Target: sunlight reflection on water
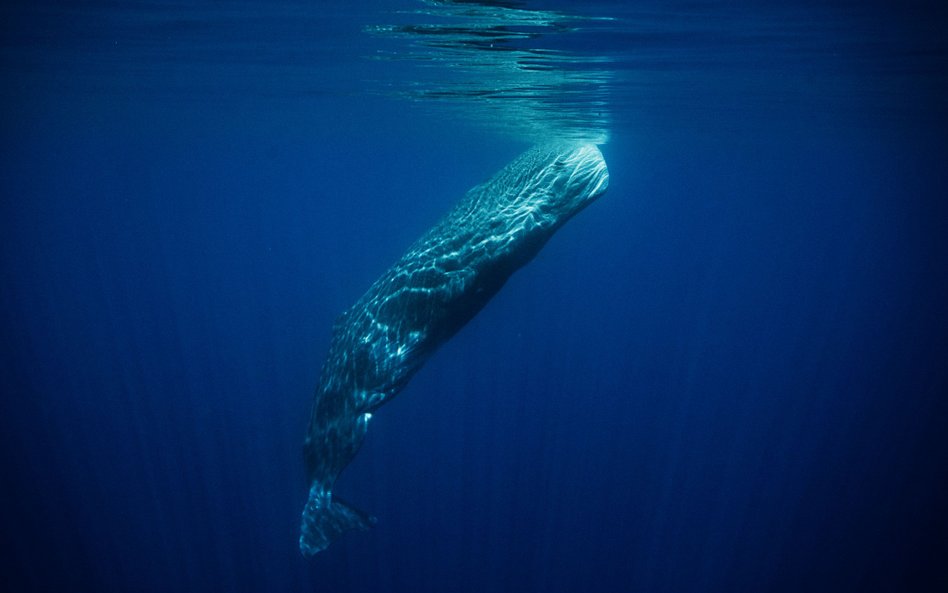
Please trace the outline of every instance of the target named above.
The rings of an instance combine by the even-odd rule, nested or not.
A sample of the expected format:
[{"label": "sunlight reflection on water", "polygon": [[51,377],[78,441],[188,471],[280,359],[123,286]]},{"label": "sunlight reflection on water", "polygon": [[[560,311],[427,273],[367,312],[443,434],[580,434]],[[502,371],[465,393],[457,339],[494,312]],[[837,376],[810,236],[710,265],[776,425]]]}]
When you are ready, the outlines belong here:
[{"label": "sunlight reflection on water", "polygon": [[420,8],[391,15],[406,23],[370,25],[364,29],[367,33],[396,43],[378,50],[372,57],[378,60],[407,62],[414,65],[412,77],[376,87],[383,92],[416,100],[438,101],[477,123],[519,137],[539,140],[560,137],[603,143],[608,139],[609,121],[606,92],[611,75],[608,57],[588,55],[569,49],[569,38],[588,30],[590,26],[610,18],[531,9],[513,2],[478,2],[442,0],[427,2]]}]

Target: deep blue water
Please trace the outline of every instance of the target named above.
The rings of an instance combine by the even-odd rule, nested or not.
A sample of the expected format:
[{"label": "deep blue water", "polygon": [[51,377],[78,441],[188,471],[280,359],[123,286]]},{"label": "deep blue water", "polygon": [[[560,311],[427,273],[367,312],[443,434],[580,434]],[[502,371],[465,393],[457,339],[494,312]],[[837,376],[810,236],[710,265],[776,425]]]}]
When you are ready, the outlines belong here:
[{"label": "deep blue water", "polygon": [[[0,456],[0,543],[7,591],[650,591],[948,591],[948,136],[945,125],[948,58],[945,15],[932,3],[496,3],[572,16],[554,24],[515,24],[485,46],[461,34],[423,34],[405,24],[469,22],[410,0],[371,3],[295,2],[208,4],[83,2],[6,5],[0,12],[0,197]],[[599,139],[612,176],[608,193],[564,227],[532,262],[374,418],[365,445],[336,487],[339,494],[379,518],[372,532],[348,534],[324,553],[305,560],[297,549],[299,517],[307,491],[300,447],[333,320],[468,190],[543,136],[584,130]]]}]

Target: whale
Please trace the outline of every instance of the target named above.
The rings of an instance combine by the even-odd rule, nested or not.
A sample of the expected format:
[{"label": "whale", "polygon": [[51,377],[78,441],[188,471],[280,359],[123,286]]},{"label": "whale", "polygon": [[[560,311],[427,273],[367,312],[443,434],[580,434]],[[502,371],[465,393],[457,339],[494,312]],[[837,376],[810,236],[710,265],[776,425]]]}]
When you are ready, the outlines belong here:
[{"label": "whale", "polygon": [[348,309],[334,322],[329,350],[321,371],[304,442],[304,455],[309,491],[302,515],[299,547],[304,556],[316,555],[349,530],[367,530],[377,520],[332,493],[337,479],[359,450],[375,410],[400,393],[428,358],[482,309],[514,272],[530,261],[561,226],[605,192],[610,178],[604,158],[596,144],[572,140],[537,145],[518,157],[491,178],[468,191],[449,213],[431,228]]}]

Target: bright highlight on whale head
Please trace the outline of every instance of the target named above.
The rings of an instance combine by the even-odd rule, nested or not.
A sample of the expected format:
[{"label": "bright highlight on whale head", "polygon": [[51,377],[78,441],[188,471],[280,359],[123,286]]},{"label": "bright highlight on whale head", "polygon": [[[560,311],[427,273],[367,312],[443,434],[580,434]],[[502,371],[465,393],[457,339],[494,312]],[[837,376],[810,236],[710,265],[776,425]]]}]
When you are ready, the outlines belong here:
[{"label": "bright highlight on whale head", "polygon": [[561,142],[537,146],[523,154],[486,182],[471,189],[447,215],[407,250],[334,325],[331,345],[315,396],[303,452],[311,488],[302,516],[300,549],[307,556],[325,549],[345,531],[371,528],[375,519],[340,500],[332,492],[337,477],[357,453],[374,411],[401,391],[433,352],[479,312],[515,271],[531,260],[558,228],[607,190],[609,175],[603,156],[593,143]]}]

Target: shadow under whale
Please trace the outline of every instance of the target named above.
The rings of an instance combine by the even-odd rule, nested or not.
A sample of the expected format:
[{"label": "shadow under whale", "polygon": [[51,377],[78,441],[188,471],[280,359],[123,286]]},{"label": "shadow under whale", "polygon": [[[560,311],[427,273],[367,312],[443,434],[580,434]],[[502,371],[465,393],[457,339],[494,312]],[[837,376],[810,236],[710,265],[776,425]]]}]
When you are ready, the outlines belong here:
[{"label": "shadow under whale", "polygon": [[310,487],[302,518],[300,549],[305,556],[322,551],[347,530],[369,528],[376,520],[331,494],[337,477],[359,450],[373,411],[399,393],[432,353],[481,310],[516,270],[531,260],[560,226],[607,190],[609,174],[601,152],[593,143],[564,142],[537,146],[517,158],[488,181],[469,190],[463,199],[377,280],[361,298],[335,321],[330,349],[321,374],[304,443],[304,454]]}]

